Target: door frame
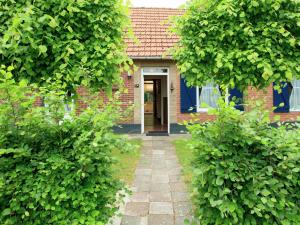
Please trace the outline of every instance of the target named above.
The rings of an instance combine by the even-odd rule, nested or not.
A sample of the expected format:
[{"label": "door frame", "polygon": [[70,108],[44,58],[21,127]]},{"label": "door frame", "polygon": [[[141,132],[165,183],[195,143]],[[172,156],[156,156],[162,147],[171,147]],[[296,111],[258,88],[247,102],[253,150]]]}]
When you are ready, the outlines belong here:
[{"label": "door frame", "polygon": [[[169,74],[169,69],[168,67],[142,67],[141,72],[141,133],[144,134],[145,132],[144,119],[145,121],[144,114],[144,86],[145,76],[167,76],[167,87],[168,111],[168,122],[167,126],[168,130],[167,131],[169,135],[170,133],[170,96],[169,79],[170,81]],[[147,68],[153,68],[158,69],[167,70],[167,73],[163,73],[149,72],[150,73],[145,72],[145,69]],[[162,85],[161,88],[163,88]]]}]

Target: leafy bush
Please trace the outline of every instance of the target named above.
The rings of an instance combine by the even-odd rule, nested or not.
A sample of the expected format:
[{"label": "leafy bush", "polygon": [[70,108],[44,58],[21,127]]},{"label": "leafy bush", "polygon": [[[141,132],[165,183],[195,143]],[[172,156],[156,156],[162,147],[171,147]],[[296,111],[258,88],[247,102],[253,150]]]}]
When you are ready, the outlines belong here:
[{"label": "leafy bush", "polygon": [[122,196],[116,194],[123,189],[123,184],[113,177],[112,165],[114,161],[111,155],[111,151],[116,148],[124,151],[129,146],[121,139],[113,135],[112,128],[118,118],[118,104],[107,104],[105,109],[100,110],[97,104],[91,106],[79,116],[74,115],[70,118],[64,118],[64,112],[63,97],[60,93],[52,92],[46,97],[48,107],[34,107],[36,96],[34,87],[28,87],[25,82],[15,83],[12,79],[11,68],[7,70],[3,67],[0,71],[0,198],[0,224],[67,224],[105,224],[117,209],[118,202],[122,200]]},{"label": "leafy bush", "polygon": [[300,128],[290,130],[288,126],[282,125],[276,128],[270,126],[269,113],[255,108],[250,112],[243,113],[228,106],[220,101],[221,108],[211,111],[217,117],[216,121],[204,125],[194,124],[189,127],[193,139],[190,145],[194,148],[193,173],[193,185],[194,189],[193,198],[196,208],[196,214],[202,225],[209,224],[261,224],[268,225],[281,224],[285,225],[292,224],[300,224]]},{"label": "leafy bush", "polygon": [[294,77],[299,77],[300,67],[300,41],[300,14],[299,12],[300,2],[297,0],[194,0],[188,2],[188,8],[185,15],[179,18],[176,24],[176,30],[180,38],[179,43],[174,55],[182,74],[184,74],[187,81],[194,86],[200,86],[213,80],[220,85],[228,85],[240,87],[238,89],[244,90],[249,86],[260,88],[268,87],[272,82],[291,81]]},{"label": "leafy bush", "polygon": [[77,86],[82,84],[97,89],[101,88],[106,89],[111,89],[113,85],[120,82],[120,65],[126,65],[128,58],[125,53],[124,36],[124,31],[129,23],[128,9],[122,0],[62,0],[37,0],[33,1],[21,0],[0,0],[0,51],[1,63],[8,66],[13,64],[17,73],[13,73],[16,80],[26,79],[31,83],[37,83],[41,86],[45,86],[48,82],[59,81],[63,84],[66,90],[73,91]]}]

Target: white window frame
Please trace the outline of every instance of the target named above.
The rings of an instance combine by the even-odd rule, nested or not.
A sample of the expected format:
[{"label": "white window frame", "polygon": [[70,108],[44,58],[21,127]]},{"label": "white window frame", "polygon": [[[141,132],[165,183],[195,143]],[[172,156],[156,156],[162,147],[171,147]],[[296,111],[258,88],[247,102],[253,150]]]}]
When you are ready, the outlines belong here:
[{"label": "white window frame", "polygon": [[[202,108],[200,102],[200,88],[203,88],[198,86],[196,88],[196,102],[197,112],[200,113],[206,113],[208,112],[210,108]],[[229,104],[229,91],[227,87],[226,90],[226,94],[225,103],[228,104]],[[219,85],[215,85],[218,86],[219,88]],[[222,97],[222,92],[221,95]]]},{"label": "white window frame", "polygon": [[[300,106],[299,104],[298,108],[291,108],[290,106],[290,112],[300,112]],[[293,88],[294,90],[294,88],[299,89],[300,89],[300,85],[299,87],[294,87],[292,84],[292,82],[289,84],[291,84]],[[300,79],[297,79],[297,81],[300,80]]]}]

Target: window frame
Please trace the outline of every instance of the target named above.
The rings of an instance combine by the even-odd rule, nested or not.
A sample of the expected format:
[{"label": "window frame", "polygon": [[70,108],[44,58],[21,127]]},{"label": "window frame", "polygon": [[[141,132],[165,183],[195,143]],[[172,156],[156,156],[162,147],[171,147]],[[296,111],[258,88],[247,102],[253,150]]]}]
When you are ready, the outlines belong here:
[{"label": "window frame", "polygon": [[[291,104],[292,92],[295,88],[296,89],[300,89],[300,86],[296,87],[293,86],[292,82],[289,82],[288,86],[289,84],[291,88],[290,95],[290,102]],[[290,112],[300,112],[300,106],[299,104],[298,108],[292,108],[290,103]],[[298,81],[300,81],[300,79],[295,79]]]},{"label": "window frame", "polygon": [[[196,101],[197,113],[207,113],[211,107],[209,108],[201,108],[200,99],[200,89],[204,88],[202,87],[204,86],[199,87],[201,86],[196,86]],[[229,104],[229,90],[230,89],[226,88],[225,97],[226,95],[225,102],[227,104]],[[221,91],[220,92],[221,96],[224,96]],[[215,85],[219,88],[221,87],[219,85]],[[213,109],[217,109],[218,107],[217,108],[213,108]]]}]

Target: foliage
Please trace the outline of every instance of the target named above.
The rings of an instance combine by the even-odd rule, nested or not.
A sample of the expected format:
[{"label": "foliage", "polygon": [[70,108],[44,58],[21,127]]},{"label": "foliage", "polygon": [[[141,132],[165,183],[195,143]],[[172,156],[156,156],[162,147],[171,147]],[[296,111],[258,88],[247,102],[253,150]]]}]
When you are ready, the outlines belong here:
[{"label": "foliage", "polygon": [[195,204],[197,217],[203,225],[208,224],[260,224],[269,225],[280,224],[285,225],[300,224],[300,207],[299,203],[300,195],[300,131],[299,127],[293,130],[289,130],[289,125],[282,125],[277,128],[270,126],[269,113],[255,108],[250,112],[243,113],[234,109],[232,104],[229,108],[224,102],[219,101],[220,108],[212,111],[217,117],[216,121],[203,125],[197,123],[188,127],[192,135],[192,145],[194,153],[193,168],[193,185],[194,189],[193,198]]},{"label": "foliage", "polygon": [[112,157],[112,150],[127,151],[130,146],[124,139],[112,134],[112,128],[119,116],[119,110],[118,103],[112,104],[106,104],[105,108],[99,109],[99,102],[92,104],[81,114],[76,117],[73,111],[70,117],[65,117],[63,101],[64,97],[59,93],[52,93],[45,98],[48,107],[33,107],[37,96],[35,87],[27,86],[24,81],[16,82],[12,79],[11,67],[7,69],[3,67],[0,71],[0,199],[0,224],[26,224],[30,225],[45,224],[105,224],[116,211],[119,203],[122,199],[122,195],[116,195],[123,188],[124,184],[114,177],[114,171],[112,167],[116,160]]},{"label": "foliage", "polygon": [[174,52],[174,56],[182,73],[185,74],[186,78],[191,85],[200,86],[205,83],[212,80],[221,85],[226,85],[237,86],[242,90],[249,86],[253,86],[257,88],[262,88],[266,87],[273,82],[289,81],[294,77],[300,77],[300,4],[299,0],[226,0],[212,1],[194,0],[188,6],[186,14],[182,17],[178,18],[175,29],[180,38],[177,48]]},{"label": "foliage", "polygon": [[14,79],[18,81],[26,79],[31,83],[36,83],[40,86],[44,86],[55,81],[59,81],[65,90],[73,91],[78,85],[82,85],[98,89],[100,88],[110,90],[113,84],[120,82],[120,70],[122,65],[127,68],[128,57],[125,55],[124,42],[124,29],[126,29],[129,21],[127,13],[127,7],[122,0],[96,0],[92,1],[88,0],[50,0],[46,1],[42,0],[29,1],[25,0],[0,0],[0,55],[1,63],[7,66],[12,65],[15,67]]}]

